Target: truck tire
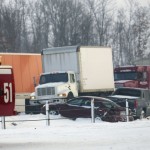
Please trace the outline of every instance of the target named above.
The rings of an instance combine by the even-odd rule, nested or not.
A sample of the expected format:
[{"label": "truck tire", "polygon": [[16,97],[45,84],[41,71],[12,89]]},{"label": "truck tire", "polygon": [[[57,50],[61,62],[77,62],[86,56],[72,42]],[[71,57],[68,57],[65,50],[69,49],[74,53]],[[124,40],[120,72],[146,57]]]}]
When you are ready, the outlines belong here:
[{"label": "truck tire", "polygon": [[74,96],[72,92],[68,93],[68,95],[67,100],[72,99]]}]

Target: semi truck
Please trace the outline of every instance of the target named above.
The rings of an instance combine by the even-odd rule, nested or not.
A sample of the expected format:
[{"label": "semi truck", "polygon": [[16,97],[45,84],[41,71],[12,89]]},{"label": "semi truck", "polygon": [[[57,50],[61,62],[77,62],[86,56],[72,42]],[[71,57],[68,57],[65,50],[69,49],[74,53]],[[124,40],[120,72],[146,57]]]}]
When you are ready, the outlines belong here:
[{"label": "semi truck", "polygon": [[18,112],[24,112],[25,110],[25,100],[30,98],[31,93],[34,92],[34,89],[36,85],[39,81],[40,74],[42,73],[42,69],[41,54],[29,53],[0,53],[2,66],[3,65],[7,65],[12,66],[14,75],[15,87],[15,111]]},{"label": "semi truck", "polygon": [[58,47],[43,49],[41,52],[43,73],[40,75],[39,85],[35,87],[35,93],[32,93],[31,97],[31,101],[37,102],[38,103],[43,104],[47,101],[52,102],[64,102],[69,99],[81,95],[93,95],[100,96],[109,94],[114,91],[114,77],[113,70],[112,53],[112,49],[108,47],[90,46],[68,46],[64,47]]},{"label": "semi truck", "polygon": [[132,66],[121,66],[115,67],[114,72],[115,88],[124,87],[142,88],[146,89],[150,89],[150,66],[134,65]]}]

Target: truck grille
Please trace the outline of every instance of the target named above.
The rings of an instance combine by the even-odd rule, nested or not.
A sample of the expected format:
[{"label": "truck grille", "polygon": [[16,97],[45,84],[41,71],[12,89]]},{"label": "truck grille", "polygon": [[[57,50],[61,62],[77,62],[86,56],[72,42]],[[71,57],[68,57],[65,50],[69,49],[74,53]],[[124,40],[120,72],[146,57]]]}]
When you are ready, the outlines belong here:
[{"label": "truck grille", "polygon": [[48,87],[46,88],[38,88],[37,90],[37,94],[38,96],[51,95],[55,95],[55,88],[53,87]]}]

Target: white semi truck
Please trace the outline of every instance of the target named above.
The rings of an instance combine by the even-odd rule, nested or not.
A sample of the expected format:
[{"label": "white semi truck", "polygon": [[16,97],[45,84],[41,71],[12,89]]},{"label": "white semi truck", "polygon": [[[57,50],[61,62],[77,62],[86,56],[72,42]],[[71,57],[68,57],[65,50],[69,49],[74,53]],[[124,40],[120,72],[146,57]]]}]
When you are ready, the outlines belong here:
[{"label": "white semi truck", "polygon": [[45,103],[45,101],[54,102],[63,102],[68,99],[81,95],[95,95],[99,96],[114,91],[114,79],[113,70],[112,53],[112,49],[107,47],[85,46],[69,46],[67,47],[59,47],[49,48],[42,50],[41,54],[42,58],[42,62],[43,72],[40,77],[39,85],[35,89],[35,93],[31,93],[31,100],[30,100],[32,104],[37,102],[40,103]]}]

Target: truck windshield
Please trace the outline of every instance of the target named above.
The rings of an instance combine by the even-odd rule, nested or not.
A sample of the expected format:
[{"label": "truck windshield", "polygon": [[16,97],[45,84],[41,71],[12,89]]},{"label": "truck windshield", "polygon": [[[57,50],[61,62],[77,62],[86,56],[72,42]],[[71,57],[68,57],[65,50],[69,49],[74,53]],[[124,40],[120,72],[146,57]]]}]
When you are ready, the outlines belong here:
[{"label": "truck windshield", "polygon": [[68,74],[66,73],[52,73],[54,74],[49,74],[41,75],[40,80],[40,84],[50,83],[59,82],[68,82]]},{"label": "truck windshield", "polygon": [[137,80],[138,73],[136,72],[115,72],[114,75],[114,79],[115,81],[120,80]]}]

